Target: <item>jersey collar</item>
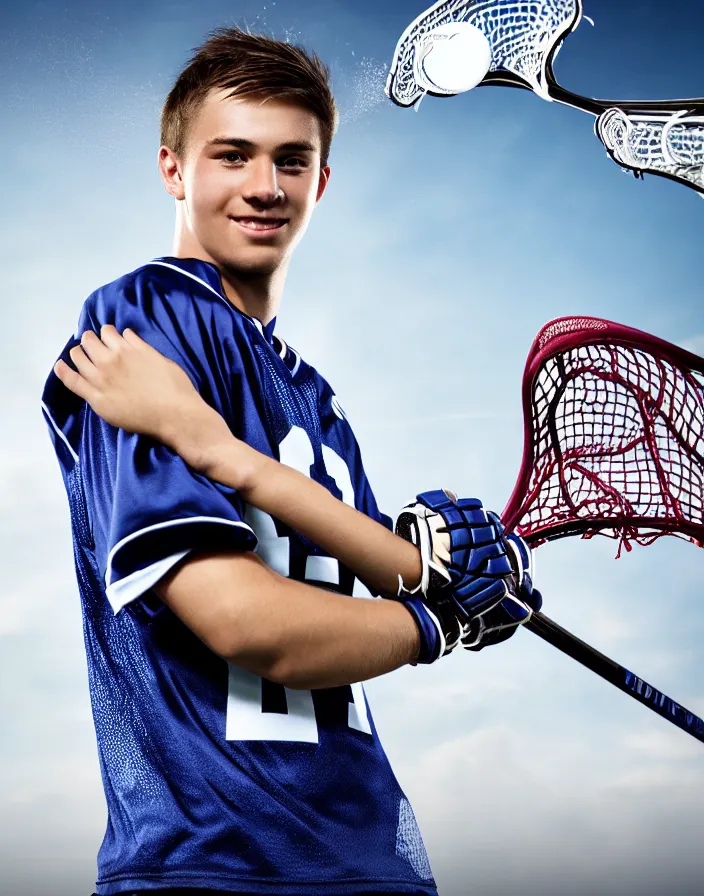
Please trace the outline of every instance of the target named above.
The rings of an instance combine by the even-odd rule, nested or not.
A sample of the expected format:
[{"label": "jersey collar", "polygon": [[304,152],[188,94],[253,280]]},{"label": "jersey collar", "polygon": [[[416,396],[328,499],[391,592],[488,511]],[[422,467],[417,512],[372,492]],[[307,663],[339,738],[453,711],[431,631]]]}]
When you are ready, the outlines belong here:
[{"label": "jersey collar", "polygon": [[200,259],[193,258],[167,257],[152,259],[155,262],[178,268],[188,275],[197,277],[203,281],[215,292],[235,311],[252,322],[270,345],[275,348],[274,339],[275,317],[265,325],[259,320],[245,313],[231,303],[225,295],[219,271],[214,264]]}]

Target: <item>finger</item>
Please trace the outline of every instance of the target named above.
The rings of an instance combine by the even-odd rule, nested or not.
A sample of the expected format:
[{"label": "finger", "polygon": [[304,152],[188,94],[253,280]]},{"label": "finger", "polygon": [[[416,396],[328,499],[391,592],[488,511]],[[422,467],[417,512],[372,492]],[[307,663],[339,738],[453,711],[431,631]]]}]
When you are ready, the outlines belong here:
[{"label": "finger", "polygon": [[107,324],[100,327],[100,338],[104,344],[104,345],[113,350],[118,350],[123,346],[124,342],[123,338],[112,324]]},{"label": "finger", "polygon": [[125,328],[122,334],[123,338],[129,343],[135,345],[148,345],[135,331],[130,328]]},{"label": "finger", "polygon": [[59,380],[72,392],[90,403],[95,394],[93,388],[89,382],[62,360],[60,358],[54,366],[54,372]]},{"label": "finger", "polygon": [[92,380],[97,372],[97,369],[83,349],[81,345],[70,348],[69,355],[81,375],[88,380]]},{"label": "finger", "polygon": [[90,360],[94,363],[99,363],[107,360],[110,355],[110,351],[93,330],[85,330],[80,338],[80,343],[83,350]]}]

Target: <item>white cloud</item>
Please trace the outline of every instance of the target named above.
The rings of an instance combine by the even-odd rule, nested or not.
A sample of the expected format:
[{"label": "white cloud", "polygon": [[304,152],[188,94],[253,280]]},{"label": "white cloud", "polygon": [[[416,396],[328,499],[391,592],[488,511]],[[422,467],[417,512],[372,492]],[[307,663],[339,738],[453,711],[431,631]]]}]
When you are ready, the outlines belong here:
[{"label": "white cloud", "polygon": [[[697,852],[686,853],[704,833],[697,794],[704,783],[704,773],[698,768],[689,768],[669,755],[670,766],[642,764],[642,758],[628,758],[634,768],[624,773],[622,759],[613,760],[602,747],[578,742],[558,730],[534,732],[530,740],[523,739],[508,725],[483,729],[440,744],[399,762],[431,855],[436,857],[436,874],[442,894],[461,896],[469,891],[492,895],[519,891],[536,894],[580,893],[621,894],[631,893],[634,879],[664,882],[658,856],[670,849],[678,855],[678,866],[666,892],[693,893],[695,888],[685,889],[698,876],[699,860]],[[642,892],[665,892],[649,886],[646,881]]]}]

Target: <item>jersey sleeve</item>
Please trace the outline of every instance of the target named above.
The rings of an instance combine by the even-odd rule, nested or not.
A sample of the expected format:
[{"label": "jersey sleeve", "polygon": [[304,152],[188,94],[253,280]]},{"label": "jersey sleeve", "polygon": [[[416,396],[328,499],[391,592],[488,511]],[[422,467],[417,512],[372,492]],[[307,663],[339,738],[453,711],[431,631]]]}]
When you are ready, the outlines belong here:
[{"label": "jersey sleeve", "polygon": [[[254,532],[242,519],[243,506],[235,490],[214,482],[194,471],[175,452],[149,437],[115,428],[96,415],[82,400],[72,394],[52,373],[45,388],[43,406],[61,465],[78,463],[97,564],[104,579],[107,596],[115,613],[142,596],[190,552],[221,550],[253,550],[257,542]],[[208,347],[194,318],[193,301],[166,288],[156,275],[124,283],[119,280],[95,294],[84,304],[74,338],[66,346],[60,357],[70,364],[69,351],[87,328],[99,332],[102,324],[113,324],[121,333],[127,326],[184,369],[206,400],[217,407],[217,396],[225,386],[222,372],[209,365]]]}]

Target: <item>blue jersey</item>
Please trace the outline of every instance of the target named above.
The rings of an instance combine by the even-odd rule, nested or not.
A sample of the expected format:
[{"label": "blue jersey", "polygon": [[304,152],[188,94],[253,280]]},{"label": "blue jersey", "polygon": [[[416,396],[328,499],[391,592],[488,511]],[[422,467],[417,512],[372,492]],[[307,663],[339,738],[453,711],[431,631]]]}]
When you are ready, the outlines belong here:
[{"label": "blue jersey", "polygon": [[[142,889],[193,887],[240,893],[278,894],[436,893],[427,856],[411,809],[381,747],[361,684],[310,691],[288,689],[229,664],[211,652],[157,597],[152,587],[176,562],[198,551],[255,550],[279,574],[348,594],[364,593],[352,572],[279,521],[243,503],[236,491],[198,474],[162,443],[110,426],[50,374],[42,402],[69,499],[76,569],[81,596],[91,698],[108,813],[106,834],[99,853],[97,891],[102,896]],[[94,292],[83,305],[76,334],[61,353],[64,361],[84,330],[114,324],[121,333],[127,326],[185,370],[205,400],[222,415],[235,435],[264,453],[300,470],[360,511],[390,526],[376,506],[353,433],[329,384],[266,326],[236,309],[225,297],[216,267],[196,259],[158,259]]]}]

